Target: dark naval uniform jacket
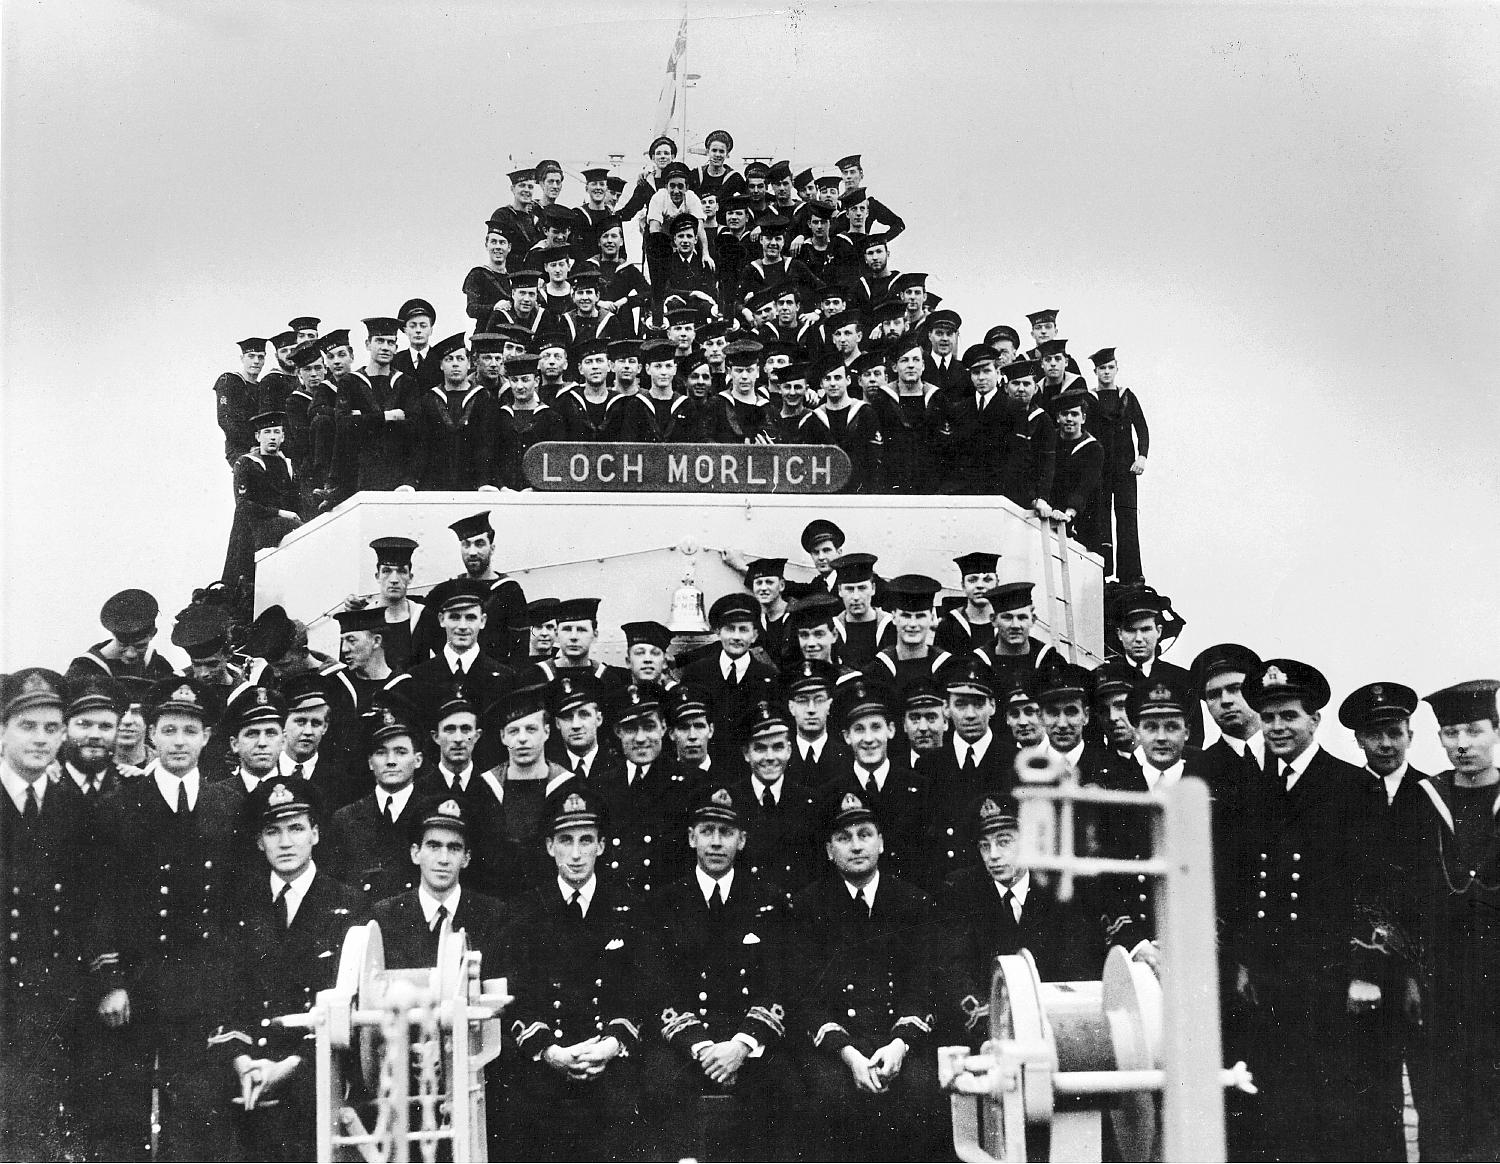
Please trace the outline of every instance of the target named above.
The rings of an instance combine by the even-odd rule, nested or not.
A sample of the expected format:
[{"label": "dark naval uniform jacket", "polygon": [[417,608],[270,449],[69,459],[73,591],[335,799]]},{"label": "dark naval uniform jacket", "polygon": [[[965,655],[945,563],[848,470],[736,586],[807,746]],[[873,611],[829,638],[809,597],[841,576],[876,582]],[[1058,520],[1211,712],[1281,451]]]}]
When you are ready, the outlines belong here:
[{"label": "dark naval uniform jacket", "polygon": [[634,898],[649,894],[681,876],[692,855],[684,840],[687,825],[686,808],[691,783],[690,774],[663,756],[641,769],[633,782],[628,781],[630,762],[610,754],[589,773],[588,784],[608,806],[608,848],[598,863],[609,879]]},{"label": "dark naval uniform jacket", "polygon": [[842,768],[818,790],[820,801],[826,808],[841,800],[845,792],[857,792],[877,815],[884,845],[881,861],[882,869],[918,884],[922,875],[924,819],[928,796],[925,780],[910,768],[907,748],[893,748],[889,754],[883,782],[878,789],[873,775],[867,777],[851,757]]},{"label": "dark naval uniform jacket", "polygon": [[502,939],[503,960],[515,1002],[505,1013],[523,1066],[552,1044],[567,1046],[598,1036],[614,1036],[628,1052],[639,1044],[644,996],[638,970],[644,965],[639,912],[612,884],[598,877],[586,916],[581,919],[569,904],[558,879],[554,878],[514,902],[510,922]]},{"label": "dark naval uniform jacket", "polygon": [[419,809],[420,790],[414,787],[392,826],[381,812],[378,793],[374,791],[335,812],[328,831],[326,859],[329,874],[361,893],[372,903],[415,888],[419,875],[417,868],[411,861],[409,825]]},{"label": "dark naval uniform jacket", "polygon": [[231,1064],[241,1054],[274,1060],[301,1054],[304,1062],[273,1096],[281,1101],[235,1115],[250,1158],[265,1160],[301,1160],[311,1158],[315,1149],[315,1077],[312,1036],[305,1029],[276,1027],[274,1018],[310,1011],[319,992],[335,985],[344,936],[352,926],[367,920],[362,897],[315,868],[289,928],[283,928],[267,868],[255,886],[241,890],[247,906],[224,935],[234,953],[229,1003],[217,1028],[206,1032],[209,1045],[224,1062],[224,1077],[232,1081]]},{"label": "dark naval uniform jacket", "polygon": [[753,877],[775,883],[788,897],[818,877],[825,863],[823,845],[818,839],[818,802],[815,789],[787,775],[779,782],[779,790],[773,790],[774,807],[766,808],[763,799],[766,788],[746,772],[732,783],[747,835],[745,847],[737,862],[738,867]]},{"label": "dark naval uniform jacket", "polygon": [[789,940],[785,898],[780,888],[736,868],[723,906],[710,908],[696,873],[663,888],[650,908],[650,930],[661,975],[659,1033],[665,1042],[687,1055],[696,1043],[725,1041],[742,1032],[767,1049],[778,1045],[786,1036]]},{"label": "dark naval uniform jacket", "polygon": [[[373,920],[380,924],[386,964],[398,968],[432,967],[436,965],[440,927],[432,928],[427,922],[417,890],[411,890],[379,902],[371,911]],[[481,974],[487,978],[503,976],[508,972],[501,966],[500,939],[509,917],[506,906],[494,898],[465,888],[459,890],[459,900],[448,919],[451,929],[465,931],[469,949],[482,953]]]},{"label": "dark naval uniform jacket", "polygon": [[866,1056],[898,1036],[909,1044],[915,1057],[926,1053],[933,1026],[933,996],[928,950],[933,931],[932,903],[924,893],[886,872],[880,873],[872,915],[853,899],[848,884],[837,873],[822,878],[793,895],[793,909],[797,938],[797,978],[800,1018],[815,1053],[836,1058],[844,1047],[852,1044]]}]

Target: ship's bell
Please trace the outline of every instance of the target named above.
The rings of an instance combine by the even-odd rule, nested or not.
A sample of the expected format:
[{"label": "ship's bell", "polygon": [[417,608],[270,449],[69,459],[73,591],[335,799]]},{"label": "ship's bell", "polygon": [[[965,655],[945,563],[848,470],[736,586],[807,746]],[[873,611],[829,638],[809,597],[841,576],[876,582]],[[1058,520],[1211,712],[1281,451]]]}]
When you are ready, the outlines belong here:
[{"label": "ship's bell", "polygon": [[706,633],[709,629],[703,592],[696,586],[693,574],[689,572],[683,579],[683,585],[674,592],[668,626],[672,632],[682,634],[693,634]]}]

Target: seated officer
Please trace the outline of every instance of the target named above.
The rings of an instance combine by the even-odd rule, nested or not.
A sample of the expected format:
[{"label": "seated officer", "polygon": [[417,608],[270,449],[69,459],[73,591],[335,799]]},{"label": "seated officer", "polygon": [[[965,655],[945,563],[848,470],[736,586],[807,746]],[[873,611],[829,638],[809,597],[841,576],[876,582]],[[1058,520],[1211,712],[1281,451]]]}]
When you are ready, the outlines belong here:
[{"label": "seated officer", "polygon": [[367,917],[361,897],[320,870],[313,857],[319,838],[320,798],[310,782],[279,776],[263,781],[249,795],[245,812],[258,823],[257,846],[270,868],[240,894],[244,906],[228,934],[234,953],[227,1017],[207,1042],[230,1062],[236,1079],[236,1121],[247,1158],[266,1161],[301,1161],[315,1156],[316,1075],[304,1031],[273,1026],[272,1017],[309,1011],[319,991],[334,986],[344,934]]},{"label": "seated officer", "polygon": [[371,903],[413,888],[417,879],[408,854],[408,828],[418,809],[413,802],[414,782],[423,761],[413,707],[392,699],[389,704],[378,706],[362,717],[367,761],[376,787],[367,795],[334,813],[330,829],[328,863],[330,873],[365,894]]},{"label": "seated officer", "polygon": [[795,1001],[804,1026],[803,1067],[810,1108],[820,1116],[809,1136],[808,1157],[814,1160],[933,1160],[945,1156],[948,1125],[936,1081],[936,1062],[930,1046],[934,1011],[929,950],[935,937],[931,902],[922,892],[879,868],[883,844],[880,822],[859,793],[851,791],[829,806],[823,829],[831,871],[793,896],[799,996]]},{"label": "seated officer", "polygon": [[485,977],[501,976],[505,971],[500,966],[499,939],[507,918],[506,907],[494,898],[464,887],[459,878],[471,861],[469,811],[457,797],[432,797],[425,799],[414,817],[410,850],[411,860],[420,873],[417,888],[379,902],[371,913],[380,926],[387,965],[394,968],[435,967],[440,931],[445,920],[453,931],[465,930],[469,949],[482,952],[481,970]]},{"label": "seated officer", "polygon": [[516,901],[502,941],[502,959],[516,1002],[505,1012],[516,1051],[509,1057],[503,1114],[512,1158],[519,1160],[631,1159],[630,1139],[639,1093],[639,1038],[644,1007],[641,984],[642,956],[638,913],[614,881],[596,875],[596,866],[608,843],[602,799],[586,783],[570,779],[548,799],[545,847],[557,875]]},{"label": "seated officer", "polygon": [[1019,843],[1018,821],[1010,798],[984,795],[972,807],[971,829],[980,860],[950,874],[939,893],[939,907],[948,924],[946,959],[940,975],[939,1021],[944,1033],[975,1047],[989,1037],[989,1005],[995,957],[1030,950],[1042,981],[1077,981],[1098,977],[1104,956],[1088,911],[1076,901],[1060,902],[1045,880],[1018,863]]},{"label": "seated officer", "polygon": [[714,1145],[653,1144],[667,1159],[702,1154],[715,1158],[753,1160],[789,1158],[777,1135],[787,1109],[799,1093],[795,1073],[783,1050],[788,999],[790,943],[784,890],[748,871],[739,860],[746,844],[745,795],[727,784],[711,780],[701,785],[688,818],[687,841],[697,863],[691,875],[664,887],[650,910],[652,951],[661,972],[659,1025],[643,1054],[652,1097],[671,1113],[664,1127],[692,1127],[692,1099],[700,1094],[738,1096],[741,1100],[731,1132]]}]

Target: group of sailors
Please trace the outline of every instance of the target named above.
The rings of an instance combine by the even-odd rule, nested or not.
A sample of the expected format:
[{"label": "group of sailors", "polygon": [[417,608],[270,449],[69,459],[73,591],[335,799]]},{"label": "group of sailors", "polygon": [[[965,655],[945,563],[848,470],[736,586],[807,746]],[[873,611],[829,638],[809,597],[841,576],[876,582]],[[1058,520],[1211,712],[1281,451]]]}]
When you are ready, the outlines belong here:
[{"label": "group of sailors", "polygon": [[[1011,324],[997,322],[964,344],[964,319],[928,287],[928,273],[895,269],[891,247],[906,225],[867,188],[860,155],[795,173],[787,162],[732,167],[733,137],[715,130],[704,166],[689,170],[667,137],[651,143],[650,165],[630,191],[606,169],[585,169],[583,205],[563,207],[564,171],[552,160],[510,172],[511,198],[484,222],[484,260],[464,278],[467,328],[437,339],[437,311],[428,299],[410,297],[394,315],[364,318],[362,335],[298,315],[278,335],[239,340],[240,366],[215,382],[218,420],[235,480],[236,520],[222,577],[231,585],[253,573],[253,553],[359,490],[525,490],[524,452],[541,441],[832,444],[846,451],[852,468],[847,492],[996,495],[1067,528],[1076,539],[1105,557],[1107,575],[1141,581],[1136,479],[1145,470],[1151,438],[1140,398],[1119,381],[1120,363],[1113,345],[1091,353],[1092,381],[1083,375],[1051,308],[1028,313],[1029,346]],[[639,218],[644,263],[629,262],[624,239]]]},{"label": "group of sailors", "polygon": [[[28,667],[4,677],[0,815],[4,845],[4,1145],[29,1159],[310,1159],[314,1121],[312,1044],[273,1020],[306,1010],[335,977],[343,933],[370,917],[380,921],[389,965],[432,965],[442,924],[460,927],[515,996],[489,1090],[492,1158],[946,1159],[951,1152],[934,1048],[986,1039],[992,957],[1029,948],[1044,980],[1096,979],[1109,946],[1160,967],[1151,888],[1143,875],[1094,879],[1069,900],[1017,861],[1016,764],[1045,755],[1105,789],[1164,790],[1190,775],[1210,786],[1225,1054],[1248,1061],[1261,1093],[1230,1103],[1232,1158],[1402,1160],[1402,1069],[1410,1076],[1425,1159],[1494,1155],[1500,1048],[1496,681],[1465,682],[1428,695],[1452,769],[1429,777],[1407,763],[1417,693],[1385,677],[1350,692],[1337,709],[1367,765],[1346,764],[1318,743],[1330,685],[1314,665],[1217,643],[1182,668],[1160,656],[1178,621],[1168,599],[1145,584],[1112,589],[1107,614],[1113,658],[1089,671],[1035,638],[1031,586],[982,549],[958,557],[948,578],[877,573],[878,559],[822,518],[801,533],[811,581],[788,579],[786,559],[739,560],[745,589],[714,597],[706,641],[680,640],[656,621],[627,622],[625,667],[594,659],[600,598],[528,595],[496,568],[489,510],[452,524],[463,571],[419,599],[409,594],[413,540],[374,541],[376,601],[339,611],[341,662],[308,650],[306,626],[276,606],[239,629],[213,587],[178,616],[170,637],[193,661],[179,672],[155,650],[160,610],[143,590],[116,594],[100,614],[109,636],[57,672]],[[1079,832],[1088,853],[1147,857],[1151,828],[1128,811],[1091,814]],[[699,1098],[730,1097],[706,1122]],[[1220,735],[1202,749],[1204,709]]]}]

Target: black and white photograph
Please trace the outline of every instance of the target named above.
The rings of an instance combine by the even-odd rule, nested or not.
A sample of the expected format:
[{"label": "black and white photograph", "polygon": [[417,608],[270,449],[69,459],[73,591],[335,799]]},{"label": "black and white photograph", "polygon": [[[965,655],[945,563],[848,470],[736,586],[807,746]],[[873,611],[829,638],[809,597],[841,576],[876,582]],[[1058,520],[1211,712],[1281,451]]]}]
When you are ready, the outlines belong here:
[{"label": "black and white photograph", "polygon": [[1500,1161],[1500,399],[1489,389],[1500,331],[1500,6],[1467,0],[621,0],[7,0],[0,27],[0,1161],[122,1161]]}]

